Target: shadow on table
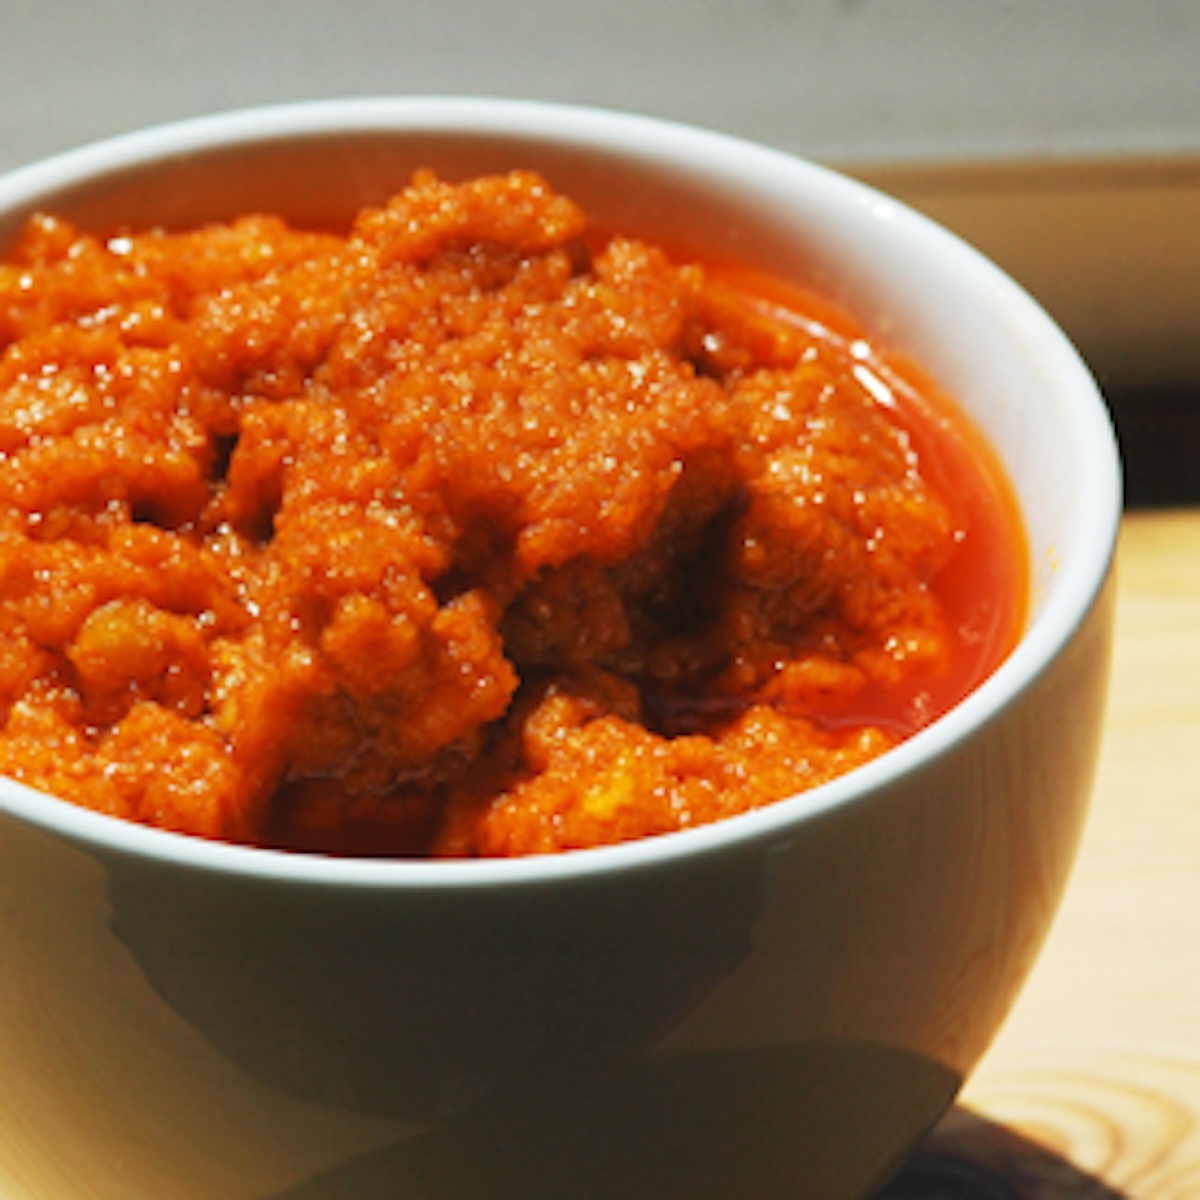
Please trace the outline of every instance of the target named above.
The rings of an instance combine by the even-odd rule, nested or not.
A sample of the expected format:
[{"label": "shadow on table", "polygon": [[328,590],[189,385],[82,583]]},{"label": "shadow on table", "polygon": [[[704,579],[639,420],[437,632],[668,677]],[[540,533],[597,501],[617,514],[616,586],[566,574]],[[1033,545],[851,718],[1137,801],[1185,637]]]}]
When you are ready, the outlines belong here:
[{"label": "shadow on table", "polygon": [[874,1200],[1133,1200],[1127,1192],[1119,1191],[1079,1169],[1049,1149],[1000,1124],[994,1123],[964,1108],[956,1107]]}]

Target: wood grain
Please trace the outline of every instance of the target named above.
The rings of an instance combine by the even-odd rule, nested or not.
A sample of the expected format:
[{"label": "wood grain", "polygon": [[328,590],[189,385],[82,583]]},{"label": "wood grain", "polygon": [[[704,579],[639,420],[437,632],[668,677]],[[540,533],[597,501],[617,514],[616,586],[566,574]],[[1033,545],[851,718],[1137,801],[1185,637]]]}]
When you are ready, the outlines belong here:
[{"label": "wood grain", "polygon": [[1197,1200],[1200,1196],[1200,512],[1133,513],[1124,522],[1120,549],[1117,641],[1107,733],[1091,818],[1064,907],[1034,976],[996,1044],[950,1115],[879,1200]]}]

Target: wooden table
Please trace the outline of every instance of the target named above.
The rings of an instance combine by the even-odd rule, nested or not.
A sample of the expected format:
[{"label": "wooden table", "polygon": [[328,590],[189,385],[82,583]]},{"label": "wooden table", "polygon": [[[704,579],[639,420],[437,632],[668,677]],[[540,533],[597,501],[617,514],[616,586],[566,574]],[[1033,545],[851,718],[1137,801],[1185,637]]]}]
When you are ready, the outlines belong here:
[{"label": "wooden table", "polygon": [[1120,548],[1117,640],[1107,734],[1090,823],[1058,923],[1011,1018],[956,1107],[880,1200],[1194,1200],[1200,1197],[1200,510],[1134,513],[1125,519]]}]

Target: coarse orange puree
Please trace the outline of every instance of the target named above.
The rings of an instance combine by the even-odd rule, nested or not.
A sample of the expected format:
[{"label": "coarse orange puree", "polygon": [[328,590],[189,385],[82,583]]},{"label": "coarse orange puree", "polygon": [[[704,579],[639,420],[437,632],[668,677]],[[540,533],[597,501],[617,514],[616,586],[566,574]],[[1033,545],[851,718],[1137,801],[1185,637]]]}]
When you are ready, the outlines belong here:
[{"label": "coarse orange puree", "polygon": [[580,209],[529,173],[450,184],[422,172],[387,205],[362,212],[347,235],[294,230],[266,215],[184,232],[85,233],[52,216],[31,219],[0,277],[0,772],[103,813],[205,837],[336,854],[515,855],[593,846],[696,826],[774,802],[870,760],[937,717],[988,674],[1012,646],[1023,618],[1026,552],[1008,487],[966,421],[893,368],[829,310],[709,266],[676,264],[652,244],[592,234]]}]

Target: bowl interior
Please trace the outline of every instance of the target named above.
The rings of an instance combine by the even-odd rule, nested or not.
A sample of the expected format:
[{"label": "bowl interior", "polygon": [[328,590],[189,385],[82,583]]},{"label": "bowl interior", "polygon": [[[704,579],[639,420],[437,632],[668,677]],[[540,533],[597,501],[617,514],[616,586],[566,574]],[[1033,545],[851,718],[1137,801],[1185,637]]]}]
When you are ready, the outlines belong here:
[{"label": "bowl interior", "polygon": [[270,211],[307,226],[343,226],[359,207],[385,200],[423,166],[453,178],[520,167],[534,169],[585,206],[604,226],[664,241],[681,254],[730,260],[812,287],[852,311],[878,340],[910,357],[969,413],[996,449],[1016,488],[1029,535],[1033,588],[1030,630],[985,702],[997,705],[1048,662],[1078,624],[1106,575],[1120,509],[1119,469],[1110,426],[1091,378],[1058,328],[1010,279],[956,239],[888,198],[810,164],[729,138],[640,118],[518,102],[416,99],[291,106],[205,119],[121,138],[26,169],[0,181],[0,248],[8,243],[30,210],[49,209],[95,231],[153,225],[183,227],[251,211]]}]

